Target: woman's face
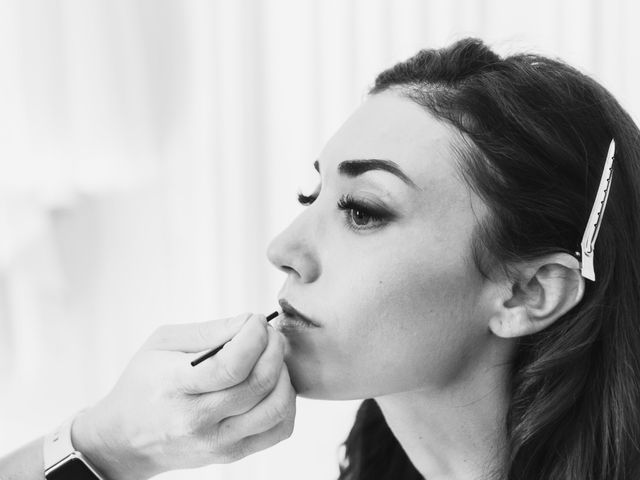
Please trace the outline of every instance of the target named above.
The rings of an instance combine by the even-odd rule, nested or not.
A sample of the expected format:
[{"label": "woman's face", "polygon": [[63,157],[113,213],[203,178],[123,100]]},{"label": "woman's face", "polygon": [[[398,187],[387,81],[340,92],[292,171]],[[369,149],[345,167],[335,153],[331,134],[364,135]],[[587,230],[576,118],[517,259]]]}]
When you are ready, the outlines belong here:
[{"label": "woman's face", "polygon": [[[428,114],[422,107],[390,91],[368,97],[325,146],[319,158],[319,183],[316,200],[270,243],[267,254],[271,262],[288,274],[279,296],[287,300],[298,311],[318,323],[318,327],[277,326],[287,339],[286,360],[293,384],[300,395],[313,398],[338,399],[366,398],[419,389],[438,391],[470,374],[488,337],[487,319],[483,311],[483,280],[470,257],[471,229],[487,212],[485,205],[456,174],[452,144],[456,138],[452,128]],[[374,166],[379,159],[401,174],[396,174]],[[344,203],[345,195],[357,204]]]}]

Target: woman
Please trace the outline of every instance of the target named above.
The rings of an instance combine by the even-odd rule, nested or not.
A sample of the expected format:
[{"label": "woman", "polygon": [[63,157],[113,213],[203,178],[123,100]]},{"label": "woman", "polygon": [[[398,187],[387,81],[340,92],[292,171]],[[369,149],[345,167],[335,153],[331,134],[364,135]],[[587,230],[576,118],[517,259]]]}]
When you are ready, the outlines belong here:
[{"label": "woman", "polygon": [[[93,431],[89,445],[101,452],[100,439],[109,439],[107,456],[96,453],[99,467],[110,468],[111,478],[145,478],[160,471],[237,458],[288,436],[292,416],[291,383],[300,396],[330,399],[365,399],[347,441],[340,479],[622,479],[640,478],[640,381],[640,262],[635,255],[640,241],[640,134],[628,115],[599,84],[562,63],[537,56],[519,55],[501,59],[478,40],[466,39],[442,50],[426,50],[380,74],[367,99],[327,144],[316,163],[322,186],[298,199],[309,207],[269,245],[268,258],[288,275],[279,297],[284,313],[275,326],[287,341],[279,355],[282,336],[275,336],[260,317],[252,323],[245,318],[217,335],[211,325],[196,335],[172,326],[151,338],[152,355],[142,349],[111,394],[79,418],[77,433]],[[261,421],[236,412],[236,428],[218,413],[212,427],[238,440],[254,432],[272,432],[250,447],[224,444],[226,455],[193,438],[208,430],[192,422],[183,435],[162,435],[167,422],[143,424],[141,419],[180,418],[193,404],[173,394],[185,388],[162,384],[184,377],[184,352],[194,352],[238,332],[226,354],[253,351],[240,385],[246,386],[267,351],[271,351],[261,394],[250,401],[261,414]],[[593,280],[581,244],[613,138],[617,147],[607,205],[601,204]],[[220,397],[223,391],[205,394],[220,405],[232,406],[242,395]],[[172,416],[155,415],[150,406],[164,403]],[[182,375],[149,374],[159,364]],[[210,360],[211,373],[222,371],[223,356]],[[125,432],[135,432],[148,443],[133,442]],[[243,347],[260,333],[264,341]],[[154,404],[145,401],[155,391]]]},{"label": "woman", "polygon": [[[440,50],[426,50],[380,74],[364,103],[328,143],[316,163],[322,183],[311,195],[300,195],[300,201],[309,207],[269,246],[269,259],[289,275],[281,295],[314,322],[280,326],[288,341],[286,359],[294,387],[302,396],[332,399],[365,398],[348,438],[340,479],[598,479],[640,479],[640,259],[640,133],[629,116],[601,85],[561,62],[534,55],[517,55],[502,59],[478,40],[466,39]],[[612,138],[615,142],[615,165],[595,250],[595,281],[587,280],[581,244]]]}]

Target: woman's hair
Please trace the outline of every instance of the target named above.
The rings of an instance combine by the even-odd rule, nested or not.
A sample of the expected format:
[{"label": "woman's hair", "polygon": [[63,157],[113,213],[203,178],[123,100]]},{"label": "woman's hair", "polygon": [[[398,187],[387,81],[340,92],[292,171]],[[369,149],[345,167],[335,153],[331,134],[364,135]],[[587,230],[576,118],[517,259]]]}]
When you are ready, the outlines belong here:
[{"label": "woman's hair", "polygon": [[[519,338],[510,373],[510,401],[506,422],[508,462],[500,478],[511,480],[640,480],[640,130],[611,94],[594,80],[562,62],[536,55],[522,54],[501,58],[479,40],[468,38],[442,49],[425,50],[379,74],[369,94],[393,90],[422,106],[430,114],[454,127],[459,138],[455,146],[457,168],[467,183],[489,206],[489,215],[476,226],[472,238],[472,260],[487,279],[499,274],[517,280],[514,264],[558,251],[576,255],[591,211],[611,139],[615,139],[616,147],[611,187],[595,250],[596,282],[587,281],[582,301],[543,331]],[[375,402],[371,399],[363,401],[345,445],[345,456],[340,469],[340,480],[420,478],[385,422]]]}]

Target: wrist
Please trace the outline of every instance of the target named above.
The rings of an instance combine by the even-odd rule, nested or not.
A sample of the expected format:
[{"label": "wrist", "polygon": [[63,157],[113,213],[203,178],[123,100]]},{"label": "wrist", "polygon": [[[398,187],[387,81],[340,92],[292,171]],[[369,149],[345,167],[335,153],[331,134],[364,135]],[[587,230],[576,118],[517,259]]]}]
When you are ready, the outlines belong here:
[{"label": "wrist", "polygon": [[71,429],[71,438],[74,448],[83,454],[99,471],[107,480],[123,480],[147,478],[151,476],[146,474],[135,460],[135,452],[128,448],[122,430],[115,425],[108,419],[102,419],[95,406],[79,413],[73,421]]}]

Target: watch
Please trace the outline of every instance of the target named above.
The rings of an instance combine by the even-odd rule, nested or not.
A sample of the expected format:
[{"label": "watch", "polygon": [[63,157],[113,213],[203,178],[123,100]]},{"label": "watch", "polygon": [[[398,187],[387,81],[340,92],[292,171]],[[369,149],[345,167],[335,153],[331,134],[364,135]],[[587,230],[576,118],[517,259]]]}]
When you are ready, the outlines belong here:
[{"label": "watch", "polygon": [[46,480],[105,480],[105,478],[99,474],[97,470],[82,453],[76,450],[73,446],[71,440],[71,427],[75,416],[54,430],[45,437],[43,447],[45,474]]}]

